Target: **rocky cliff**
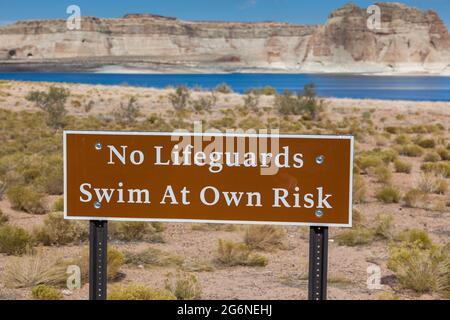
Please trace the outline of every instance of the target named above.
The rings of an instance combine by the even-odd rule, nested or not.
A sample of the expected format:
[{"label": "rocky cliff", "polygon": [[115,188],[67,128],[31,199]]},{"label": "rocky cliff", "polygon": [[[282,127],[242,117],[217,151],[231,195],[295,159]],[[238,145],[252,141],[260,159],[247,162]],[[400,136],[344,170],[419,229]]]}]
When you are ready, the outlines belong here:
[{"label": "rocky cliff", "polygon": [[0,28],[0,70],[54,69],[59,70],[99,69],[109,66],[117,66],[144,71],[272,71],[305,72],[444,73],[450,73],[450,37],[445,25],[436,13],[429,11],[425,12],[396,3],[378,3],[381,10],[381,28],[372,30],[367,27],[368,14],[365,9],[349,4],[332,13],[325,25],[310,26],[271,22],[251,23],[221,22],[193,22],[148,14],[130,14],[118,19],[101,19],[93,17],[82,17],[81,30],[68,30],[64,20],[21,21]]}]

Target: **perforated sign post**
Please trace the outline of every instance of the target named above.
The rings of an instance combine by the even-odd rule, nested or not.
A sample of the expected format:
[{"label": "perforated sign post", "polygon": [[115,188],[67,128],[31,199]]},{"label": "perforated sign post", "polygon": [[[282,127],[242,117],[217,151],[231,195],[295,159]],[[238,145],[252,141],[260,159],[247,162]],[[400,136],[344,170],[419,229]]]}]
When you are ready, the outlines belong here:
[{"label": "perforated sign post", "polygon": [[64,211],[66,219],[90,220],[90,299],[106,299],[107,224],[108,220],[130,221],[195,222],[286,225],[305,225],[310,227],[309,299],[317,300],[326,299],[328,227],[351,227],[352,193],[353,136],[323,136],[221,133],[189,133],[185,132],[165,133],[85,131],[64,131],[64,138]]}]

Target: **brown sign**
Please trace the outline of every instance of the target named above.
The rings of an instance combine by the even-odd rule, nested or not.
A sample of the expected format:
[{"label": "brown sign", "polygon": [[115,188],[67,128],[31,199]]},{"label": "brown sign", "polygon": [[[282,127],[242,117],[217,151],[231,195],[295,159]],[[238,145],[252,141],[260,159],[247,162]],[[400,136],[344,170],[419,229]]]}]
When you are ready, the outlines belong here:
[{"label": "brown sign", "polygon": [[353,136],[319,136],[199,133],[162,133],[66,131],[64,137],[65,217],[69,219],[102,220],[130,220],[238,223],[261,223],[351,227]]}]

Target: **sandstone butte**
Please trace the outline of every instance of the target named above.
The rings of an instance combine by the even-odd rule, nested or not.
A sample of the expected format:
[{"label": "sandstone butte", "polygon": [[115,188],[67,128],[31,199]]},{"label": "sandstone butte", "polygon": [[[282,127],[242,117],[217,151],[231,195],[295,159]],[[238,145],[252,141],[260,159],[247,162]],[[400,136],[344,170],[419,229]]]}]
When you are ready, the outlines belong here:
[{"label": "sandstone butte", "polygon": [[0,27],[0,71],[38,70],[71,71],[78,70],[103,71],[120,69],[139,72],[311,72],[406,74],[450,74],[450,37],[446,26],[436,12],[419,10],[399,3],[377,3],[381,10],[381,28],[372,30],[366,26],[370,14],[364,9],[350,3],[331,13],[325,25],[299,25],[275,22],[259,22],[251,23],[204,21],[187,21],[149,14],[128,14],[121,18],[107,19],[83,16],[80,30],[68,30],[65,20],[49,20],[21,21]]}]

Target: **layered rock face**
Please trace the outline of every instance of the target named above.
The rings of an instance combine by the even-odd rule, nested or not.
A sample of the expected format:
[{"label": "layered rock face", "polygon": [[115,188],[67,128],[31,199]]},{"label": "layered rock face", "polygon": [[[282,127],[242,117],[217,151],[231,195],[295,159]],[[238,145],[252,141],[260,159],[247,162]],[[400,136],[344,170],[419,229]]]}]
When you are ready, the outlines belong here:
[{"label": "layered rock face", "polygon": [[310,26],[271,22],[253,23],[217,22],[192,22],[146,14],[127,15],[118,19],[102,19],[91,17],[82,17],[81,30],[68,30],[65,20],[27,21],[19,22],[0,28],[0,69],[19,67],[23,68],[50,65],[54,68],[96,68],[108,65],[116,65],[147,70],[163,70],[169,68],[192,70],[241,71],[246,70],[304,72],[423,72],[444,73],[450,71],[450,37],[444,24],[435,12],[424,12],[399,4],[380,3],[382,23],[380,29],[371,30],[367,25],[368,14],[366,10],[350,4],[332,13],[325,25]]}]

